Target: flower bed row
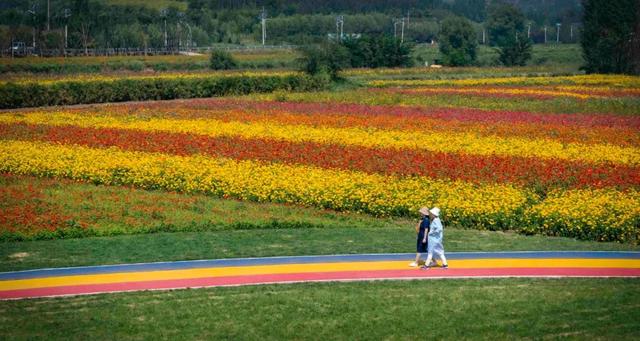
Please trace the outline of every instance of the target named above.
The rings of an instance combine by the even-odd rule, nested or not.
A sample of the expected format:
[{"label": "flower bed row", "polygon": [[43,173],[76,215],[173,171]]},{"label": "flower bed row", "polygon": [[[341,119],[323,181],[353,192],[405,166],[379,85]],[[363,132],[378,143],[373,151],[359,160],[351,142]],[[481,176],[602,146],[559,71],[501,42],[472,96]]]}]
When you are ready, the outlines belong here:
[{"label": "flower bed row", "polygon": [[610,163],[631,166],[640,165],[640,148],[635,146],[623,147],[605,144],[564,143],[550,139],[532,139],[521,137],[479,136],[472,131],[430,133],[428,127],[423,131],[379,129],[367,127],[352,127],[342,128],[261,122],[228,121],[212,119],[179,119],[157,118],[133,119],[121,116],[92,116],[63,112],[35,112],[27,114],[17,113],[0,116],[0,122],[59,125],[73,124],[82,127],[128,129],[196,134],[210,136],[235,136],[245,138],[262,138],[296,142],[326,143],[371,148],[389,148],[436,152],[457,153],[486,156],[525,157],[579,161],[593,164]]},{"label": "flower bed row", "polygon": [[206,157],[201,155],[185,156],[125,151],[116,148],[98,149],[75,146],[52,145],[48,143],[5,140],[0,143],[0,171],[21,174],[79,179],[104,184],[123,184],[146,188],[157,188],[187,192],[199,192],[245,200],[291,203],[341,210],[365,212],[381,216],[390,215],[411,215],[419,206],[436,205],[442,207],[445,221],[449,224],[474,228],[503,229],[523,229],[527,232],[540,232],[549,234],[602,240],[637,241],[640,215],[640,194],[635,190],[618,191],[611,188],[561,191],[542,199],[529,190],[507,184],[474,184],[466,182],[436,180],[424,177],[400,177],[371,174],[355,171],[329,170],[310,166],[277,164]]},{"label": "flower bed row", "polygon": [[136,129],[90,128],[70,125],[54,126],[42,124],[26,124],[22,123],[0,124],[0,139],[10,139],[28,141],[36,141],[101,148],[116,147],[123,150],[154,152],[177,155],[189,155],[202,154],[217,157],[226,157],[238,160],[255,160],[314,166],[332,169],[354,170],[387,175],[410,175],[425,176],[436,179],[462,180],[474,183],[510,183],[534,189],[539,193],[545,193],[554,188],[601,188],[605,187],[628,188],[640,188],[640,168],[614,164],[597,165],[581,162],[574,162],[562,160],[515,157],[479,156],[465,154],[422,151],[408,149],[376,148],[307,142],[293,142],[261,138],[215,137],[193,134],[152,131],[143,131]]}]

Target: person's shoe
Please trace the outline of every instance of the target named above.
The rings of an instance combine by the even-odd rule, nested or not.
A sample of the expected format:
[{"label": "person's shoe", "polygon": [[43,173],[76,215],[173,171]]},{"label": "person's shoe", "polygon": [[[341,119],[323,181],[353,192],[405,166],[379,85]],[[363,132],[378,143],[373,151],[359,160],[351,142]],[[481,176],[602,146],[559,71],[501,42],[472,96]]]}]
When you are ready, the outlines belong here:
[{"label": "person's shoe", "polygon": [[424,265],[419,269],[423,270],[427,270],[431,269],[431,266],[429,265]]},{"label": "person's shoe", "polygon": [[417,267],[418,265],[418,263],[414,261],[414,262],[409,263],[409,267]]},{"label": "person's shoe", "polygon": [[448,264],[443,264],[442,267],[444,269],[448,269],[448,267],[449,269]]}]

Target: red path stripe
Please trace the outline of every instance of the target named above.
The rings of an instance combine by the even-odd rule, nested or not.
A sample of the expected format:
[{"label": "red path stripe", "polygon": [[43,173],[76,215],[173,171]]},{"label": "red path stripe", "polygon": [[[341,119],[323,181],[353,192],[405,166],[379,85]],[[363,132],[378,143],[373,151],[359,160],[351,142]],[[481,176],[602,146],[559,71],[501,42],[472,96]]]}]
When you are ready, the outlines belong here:
[{"label": "red path stripe", "polygon": [[355,170],[371,173],[398,175],[415,175],[436,178],[468,181],[476,183],[483,182],[511,183],[523,185],[565,186],[571,188],[591,187],[598,188],[616,186],[621,188],[640,186],[640,170],[636,167],[615,164],[607,165],[594,165],[577,161],[557,160],[545,160],[534,158],[487,156],[470,155],[462,153],[449,153],[422,151],[407,149],[403,150],[379,148],[371,148],[304,142],[299,143],[266,139],[245,139],[237,137],[219,137],[163,132],[148,132],[135,130],[103,128],[85,128],[74,126],[33,125],[32,124],[0,124],[0,138],[45,141],[66,144],[74,144],[101,148],[114,146],[126,150],[164,153],[178,155],[191,155],[196,153],[242,160],[256,160],[316,166],[325,168]]},{"label": "red path stripe", "polygon": [[11,299],[104,293],[129,291],[156,290],[224,286],[233,286],[259,284],[299,282],[338,281],[348,281],[386,279],[475,278],[526,277],[640,277],[640,269],[610,268],[524,268],[446,269],[435,268],[428,270],[411,269],[403,270],[360,271],[273,274],[241,276],[217,277],[170,280],[163,280],[136,282],[126,282],[103,284],[79,285],[6,291],[0,291],[0,299]]}]

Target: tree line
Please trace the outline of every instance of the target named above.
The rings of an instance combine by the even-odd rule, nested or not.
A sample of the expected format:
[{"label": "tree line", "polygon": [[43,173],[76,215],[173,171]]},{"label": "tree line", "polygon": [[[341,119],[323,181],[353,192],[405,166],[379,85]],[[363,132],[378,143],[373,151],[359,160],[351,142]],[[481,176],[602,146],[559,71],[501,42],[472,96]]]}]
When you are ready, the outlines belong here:
[{"label": "tree line", "polygon": [[[112,3],[106,0],[49,0],[50,7],[47,15],[47,0],[4,0],[0,5],[0,46],[5,49],[18,40],[32,46],[34,39],[38,48],[144,48],[169,48],[203,46],[219,43],[236,44],[245,43],[249,44],[261,41],[261,25],[258,16],[264,7],[268,16],[268,26],[267,35],[269,44],[298,44],[317,43],[325,39],[328,33],[335,32],[335,14],[343,14],[345,18],[345,32],[363,34],[391,33],[400,29],[398,20],[405,18],[404,33],[408,40],[419,42],[428,42],[437,38],[442,20],[451,15],[457,15],[473,21],[477,27],[486,20],[487,7],[494,1],[480,0],[397,0],[393,1],[373,0],[328,0],[323,2],[271,0],[265,1],[231,0],[214,1],[208,0],[195,0],[168,2],[167,8],[160,8],[152,3],[119,1]],[[547,12],[540,14],[534,4],[539,0],[519,0],[517,6],[528,9],[524,16],[531,14],[531,19],[538,26],[559,21],[578,22],[582,8],[576,0],[545,0]]]}]

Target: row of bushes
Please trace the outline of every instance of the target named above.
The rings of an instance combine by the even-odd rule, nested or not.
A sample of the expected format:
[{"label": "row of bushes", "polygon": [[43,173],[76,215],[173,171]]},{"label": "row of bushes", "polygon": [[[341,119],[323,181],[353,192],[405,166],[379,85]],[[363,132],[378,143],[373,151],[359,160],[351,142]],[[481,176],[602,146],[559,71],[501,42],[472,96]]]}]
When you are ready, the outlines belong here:
[{"label": "row of bushes", "polygon": [[289,91],[304,91],[321,89],[327,86],[327,81],[319,77],[312,77],[300,74],[296,75],[233,76],[219,76],[196,78],[176,78],[126,79],[111,81],[77,81],[61,82],[50,84],[38,84],[34,83],[24,84],[7,83],[0,86],[0,108],[4,109],[13,108],[47,106],[98,103],[132,101],[180,99],[211,97],[230,95],[240,95],[261,92],[270,92],[278,90]]},{"label": "row of bushes", "polygon": [[[42,73],[61,74],[84,73],[94,73],[114,71],[141,71],[149,69],[156,71],[169,71],[200,70],[207,69],[211,66],[208,60],[173,62],[158,61],[154,62],[147,62],[139,60],[132,60],[128,61],[111,61],[104,63],[55,63],[57,62],[43,63],[5,64],[0,64],[0,74],[5,73]],[[286,60],[255,60],[251,61],[238,61],[237,69],[262,69],[285,68],[291,68],[295,67],[295,62]]]}]

